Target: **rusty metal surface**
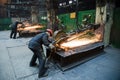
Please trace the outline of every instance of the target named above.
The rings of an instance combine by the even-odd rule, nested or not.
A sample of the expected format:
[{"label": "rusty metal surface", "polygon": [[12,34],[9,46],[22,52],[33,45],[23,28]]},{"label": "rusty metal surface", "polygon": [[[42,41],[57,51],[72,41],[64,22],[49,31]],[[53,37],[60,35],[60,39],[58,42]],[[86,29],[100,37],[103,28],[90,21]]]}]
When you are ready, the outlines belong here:
[{"label": "rusty metal surface", "polygon": [[59,44],[67,38],[67,34],[64,32],[60,30],[56,31],[55,31],[53,35],[53,38],[56,42],[56,44]]},{"label": "rusty metal surface", "polygon": [[60,51],[55,53],[59,55],[61,55],[59,56],[65,57],[75,54],[76,54],[90,50],[102,45],[104,44],[102,42],[98,42],[96,43],[90,44],[81,46],[76,48],[71,49],[67,51]]},{"label": "rusty metal surface", "polygon": [[[57,31],[55,32],[53,37],[55,41],[55,45],[58,50],[61,49],[65,49],[66,50],[72,47],[72,48],[77,46],[78,48],[79,46],[84,47],[82,46],[88,44],[89,46],[89,44],[98,42],[102,41],[102,37],[100,36],[104,36],[102,34],[103,31],[100,30],[99,32],[100,25],[99,24],[95,25],[92,25],[91,23],[91,25],[84,29],[79,32],[74,33],[70,33],[68,34],[62,31]],[[73,49],[71,53],[75,53],[73,51]],[[84,41],[85,41],[83,45],[82,43]],[[102,33],[97,33],[100,32]],[[74,43],[77,42],[79,43]],[[76,44],[78,45],[75,45]]]},{"label": "rusty metal surface", "polygon": [[24,37],[33,36],[42,32],[42,30],[41,30],[43,27],[43,25],[39,24],[31,24],[27,22],[23,22],[23,25],[19,26],[17,30],[19,34],[19,37]]},{"label": "rusty metal surface", "polygon": [[91,57],[95,56],[99,54],[100,54],[101,50],[102,52],[104,48],[103,42],[99,42],[97,43],[91,44],[79,47],[66,51],[68,52],[62,51],[60,51],[56,52],[56,53],[53,58],[57,63],[61,69],[64,68],[66,69],[71,67],[72,65],[72,67],[75,66],[76,66],[76,64],[83,62],[87,60],[91,59]]}]

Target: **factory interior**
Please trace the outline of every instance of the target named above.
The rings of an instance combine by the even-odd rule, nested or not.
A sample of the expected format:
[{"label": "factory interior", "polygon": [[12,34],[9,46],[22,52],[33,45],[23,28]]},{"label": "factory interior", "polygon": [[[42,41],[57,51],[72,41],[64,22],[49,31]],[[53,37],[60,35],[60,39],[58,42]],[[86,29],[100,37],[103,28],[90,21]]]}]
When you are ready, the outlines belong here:
[{"label": "factory interior", "polygon": [[[119,38],[120,32],[120,7],[119,0],[0,0],[0,80],[120,80],[120,36]],[[41,37],[38,42],[40,42],[39,46],[34,45],[37,46],[34,50],[30,47],[29,49],[30,41],[32,44],[31,40],[39,39],[36,37],[45,33],[50,37],[45,38]],[[45,73],[41,76],[39,76],[40,72],[40,67],[42,62],[39,57],[37,52],[34,51],[38,49],[41,55],[45,61],[44,66],[48,68]],[[37,65],[31,67],[29,64],[35,54],[37,56],[35,61]],[[49,41],[49,45],[45,45],[47,44],[46,39]],[[16,25],[16,31],[12,29]],[[52,31],[48,31],[48,29],[51,30]],[[37,43],[33,42],[35,44]]]}]

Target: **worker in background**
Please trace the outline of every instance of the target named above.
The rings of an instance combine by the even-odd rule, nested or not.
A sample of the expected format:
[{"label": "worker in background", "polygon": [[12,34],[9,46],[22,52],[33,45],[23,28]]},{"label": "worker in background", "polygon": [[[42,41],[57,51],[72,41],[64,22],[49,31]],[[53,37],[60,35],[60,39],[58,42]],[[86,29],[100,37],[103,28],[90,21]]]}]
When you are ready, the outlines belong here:
[{"label": "worker in background", "polygon": [[15,23],[14,21],[13,25],[12,23],[10,27],[12,28],[11,29],[10,38],[16,39],[17,31],[18,24],[22,24],[20,21],[19,23],[17,19]]},{"label": "worker in background", "polygon": [[29,43],[28,48],[34,53],[30,62],[30,66],[33,67],[31,66],[36,66],[37,64],[36,65],[36,60],[38,57],[39,65],[39,72],[38,76],[39,78],[43,76],[46,76],[44,75],[47,70],[47,68],[45,68],[45,65],[46,57],[45,57],[43,52],[41,51],[43,51],[42,47],[43,43],[44,45],[50,47],[50,49],[54,48],[54,46],[53,46],[51,41],[48,39],[52,36],[53,32],[51,29],[46,29],[46,31],[42,33],[38,34],[29,41]]},{"label": "worker in background", "polygon": [[59,18],[57,17],[59,16],[56,16],[54,24],[53,23],[53,28],[52,28],[54,32],[60,30],[61,28],[60,23],[61,25],[61,22]]},{"label": "worker in background", "polygon": [[58,30],[59,30],[59,20],[57,19],[55,19],[55,21],[53,25],[53,28],[52,28],[54,32]]}]

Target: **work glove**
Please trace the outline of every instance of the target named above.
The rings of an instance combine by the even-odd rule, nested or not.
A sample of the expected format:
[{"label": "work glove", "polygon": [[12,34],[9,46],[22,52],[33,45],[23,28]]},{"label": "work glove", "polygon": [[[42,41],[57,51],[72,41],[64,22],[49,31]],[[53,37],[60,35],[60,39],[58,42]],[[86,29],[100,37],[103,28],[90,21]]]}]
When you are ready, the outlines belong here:
[{"label": "work glove", "polygon": [[52,44],[53,43],[49,44],[50,49],[54,49],[56,47]]}]

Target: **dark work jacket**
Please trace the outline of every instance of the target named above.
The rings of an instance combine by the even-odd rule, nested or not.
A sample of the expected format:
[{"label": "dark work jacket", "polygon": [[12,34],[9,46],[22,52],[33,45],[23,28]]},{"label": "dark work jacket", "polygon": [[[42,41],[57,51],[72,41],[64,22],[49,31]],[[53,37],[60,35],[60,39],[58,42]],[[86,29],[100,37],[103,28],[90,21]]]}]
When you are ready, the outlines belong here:
[{"label": "dark work jacket", "polygon": [[38,49],[42,48],[42,44],[46,45],[44,46],[49,46],[50,42],[48,38],[49,37],[47,33],[46,32],[38,34],[29,41],[29,43],[28,47],[34,49]]},{"label": "dark work jacket", "polygon": [[17,22],[13,23],[11,27],[13,31],[17,31],[17,26],[19,23],[20,22]]}]

